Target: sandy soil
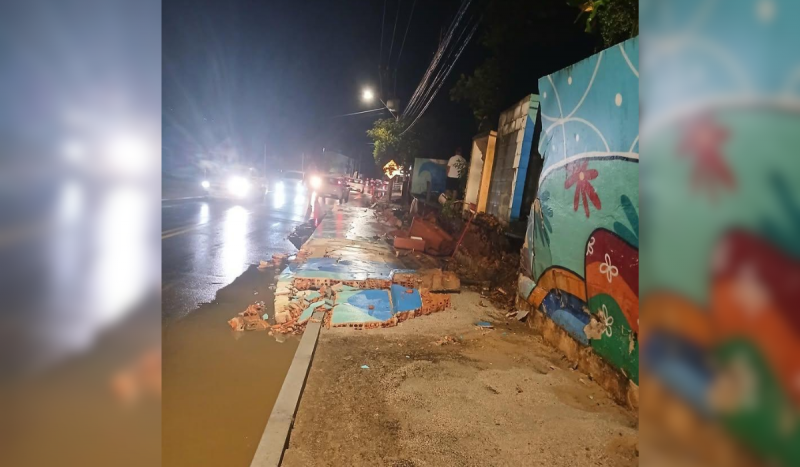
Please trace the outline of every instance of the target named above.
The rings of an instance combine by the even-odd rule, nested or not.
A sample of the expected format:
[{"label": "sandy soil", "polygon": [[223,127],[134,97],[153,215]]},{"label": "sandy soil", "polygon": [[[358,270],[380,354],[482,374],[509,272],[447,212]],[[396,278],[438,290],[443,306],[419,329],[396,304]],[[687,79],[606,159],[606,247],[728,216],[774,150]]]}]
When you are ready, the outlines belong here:
[{"label": "sandy soil", "polygon": [[[507,323],[500,313],[473,291],[453,295],[453,307],[445,312],[411,320],[395,328],[361,331],[346,329],[323,330],[282,466],[537,466],[619,466],[638,465],[638,423],[636,415],[616,405],[587,376],[570,369],[569,363],[520,323]],[[487,319],[495,323],[495,330],[479,330],[472,324],[479,319]],[[439,346],[435,343],[447,335],[456,341]]]}]

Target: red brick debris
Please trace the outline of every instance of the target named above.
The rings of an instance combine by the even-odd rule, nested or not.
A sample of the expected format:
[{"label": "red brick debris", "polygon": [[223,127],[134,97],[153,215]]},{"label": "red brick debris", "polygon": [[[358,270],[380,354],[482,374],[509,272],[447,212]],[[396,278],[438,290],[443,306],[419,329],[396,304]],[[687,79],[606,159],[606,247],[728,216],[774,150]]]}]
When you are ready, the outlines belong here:
[{"label": "red brick debris", "polygon": [[[326,303],[318,306],[314,311],[326,313],[321,323],[327,328],[331,327],[331,311],[336,298],[336,293],[342,290],[342,285],[365,289],[390,289],[393,281],[381,279],[369,279],[362,281],[338,281],[327,279],[320,281],[309,279],[295,279],[290,289],[290,301],[282,310],[275,310],[276,315],[288,313],[288,319],[280,323],[276,321],[272,324],[262,318],[265,308],[263,302],[254,303],[227,323],[236,331],[255,330],[269,330],[269,335],[284,334],[301,334],[310,319],[300,322],[299,318],[305,309],[314,302],[325,301]],[[394,283],[400,284],[407,288],[407,293],[419,288],[422,301],[422,308],[395,314],[392,318],[382,322],[343,324],[336,327],[349,327],[357,329],[370,329],[394,326],[406,320],[444,310],[450,306],[450,294],[436,293],[431,289],[454,288],[453,277],[458,290],[457,277],[448,275],[440,270],[431,270],[412,273],[397,274]],[[309,299],[306,291],[315,290],[319,292],[319,296]]]},{"label": "red brick debris", "polygon": [[264,331],[270,328],[270,324],[262,318],[265,307],[265,303],[262,301],[249,305],[245,311],[241,312],[235,317],[227,322],[234,331]]}]

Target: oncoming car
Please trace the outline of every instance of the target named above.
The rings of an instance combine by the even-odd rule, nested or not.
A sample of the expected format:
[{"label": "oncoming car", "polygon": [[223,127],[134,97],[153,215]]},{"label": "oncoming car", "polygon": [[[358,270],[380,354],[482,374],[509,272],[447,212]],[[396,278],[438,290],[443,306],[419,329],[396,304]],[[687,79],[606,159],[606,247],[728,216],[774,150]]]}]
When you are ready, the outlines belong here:
[{"label": "oncoming car", "polygon": [[281,172],[274,184],[271,191],[286,190],[290,189],[301,190],[305,188],[305,175],[303,171],[290,170],[286,170]]},{"label": "oncoming car", "polygon": [[350,190],[362,193],[364,192],[365,185],[365,181],[361,179],[349,178],[347,179]]},{"label": "oncoming car", "polygon": [[349,200],[350,189],[348,186],[346,177],[342,175],[326,174],[320,174],[318,175],[312,175],[309,179],[308,183],[310,189],[316,193],[321,198],[334,198],[339,200],[339,204],[343,204]]},{"label": "oncoming car", "polygon": [[207,197],[212,198],[219,198],[250,201],[261,199],[266,192],[267,188],[267,183],[265,178],[254,168],[249,168],[233,167],[216,174],[209,176],[202,181],[201,185],[205,191]]}]

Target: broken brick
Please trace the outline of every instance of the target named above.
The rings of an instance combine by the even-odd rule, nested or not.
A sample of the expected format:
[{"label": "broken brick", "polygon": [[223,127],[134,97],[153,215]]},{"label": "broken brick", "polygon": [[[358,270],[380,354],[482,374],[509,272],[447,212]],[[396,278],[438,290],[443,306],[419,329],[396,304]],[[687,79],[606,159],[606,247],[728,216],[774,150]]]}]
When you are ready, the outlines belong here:
[{"label": "broken brick", "polygon": [[412,238],[394,237],[394,247],[397,249],[403,249],[415,251],[424,251],[426,244],[424,239],[418,237],[416,238]]},{"label": "broken brick", "polygon": [[444,255],[452,253],[455,246],[454,239],[446,232],[439,227],[418,217],[413,219],[409,232],[410,236],[420,237],[425,241],[426,247],[426,251],[429,251]]}]

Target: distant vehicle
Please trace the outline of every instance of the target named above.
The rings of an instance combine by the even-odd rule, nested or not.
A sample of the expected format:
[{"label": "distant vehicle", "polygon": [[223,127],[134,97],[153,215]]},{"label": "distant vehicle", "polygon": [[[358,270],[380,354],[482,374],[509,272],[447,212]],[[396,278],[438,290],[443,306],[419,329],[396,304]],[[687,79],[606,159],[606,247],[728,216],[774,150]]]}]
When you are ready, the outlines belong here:
[{"label": "distant vehicle", "polygon": [[312,175],[309,179],[309,186],[320,198],[334,198],[339,200],[339,204],[343,204],[349,200],[349,196],[350,190],[347,183],[347,177],[343,175],[327,174],[322,174],[318,175]]},{"label": "distant vehicle", "polygon": [[348,178],[348,185],[350,189],[350,190],[362,193],[364,192],[365,185],[365,181],[361,179]]},{"label": "distant vehicle", "polygon": [[372,180],[372,185],[375,191],[376,190],[382,191],[387,189],[388,187],[389,182],[388,181],[384,181],[380,179],[376,179]]},{"label": "distant vehicle", "polygon": [[305,173],[301,171],[289,170],[281,172],[275,182],[273,191],[289,189],[303,189],[305,186]]},{"label": "distant vehicle", "polygon": [[259,173],[257,169],[238,166],[232,166],[217,173],[208,175],[201,183],[207,197],[212,198],[219,198],[249,201],[261,199],[266,192],[268,187],[268,183],[265,177]]}]

